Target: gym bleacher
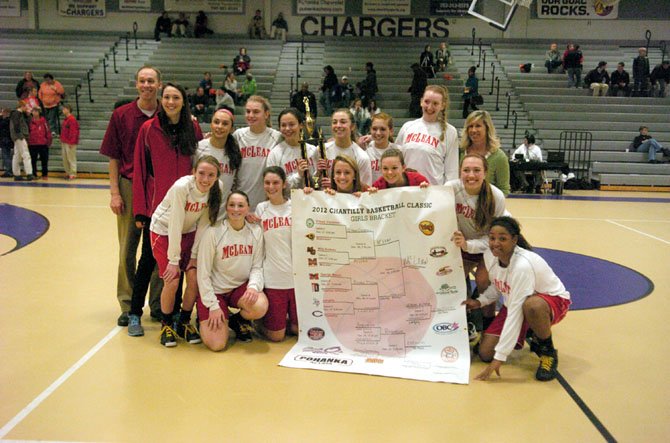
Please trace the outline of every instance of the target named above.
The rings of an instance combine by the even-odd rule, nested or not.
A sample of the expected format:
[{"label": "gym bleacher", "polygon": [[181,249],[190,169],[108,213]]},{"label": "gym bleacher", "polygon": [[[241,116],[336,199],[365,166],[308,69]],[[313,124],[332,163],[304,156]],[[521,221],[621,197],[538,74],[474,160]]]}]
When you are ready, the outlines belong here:
[{"label": "gym bleacher", "polygon": [[[0,106],[15,108],[14,88],[27,69],[41,82],[44,72],[50,72],[64,85],[69,103],[75,105],[75,89],[78,89],[81,139],[78,149],[78,168],[81,173],[103,174],[107,172],[107,158],[97,153],[115,101],[136,96],[133,77],[137,69],[147,63],[162,70],[164,81],[177,81],[194,92],[205,70],[211,72],[215,88],[222,84],[225,74],[220,65],[229,65],[241,46],[246,47],[252,60],[252,72],[258,84],[258,93],[270,99],[274,116],[289,103],[290,90],[306,80],[318,98],[324,65],[333,65],[338,78],[347,75],[352,86],[365,77],[365,61],[374,62],[379,87],[378,106],[393,117],[396,130],[408,119],[409,87],[412,77],[411,64],[417,62],[424,45],[431,43],[435,51],[439,41],[361,38],[324,39],[305,43],[303,52],[301,43],[270,40],[250,40],[244,37],[199,39],[139,39],[137,50],[131,38],[128,61],[125,57],[125,41],[117,37],[87,33],[78,36],[62,33],[1,32]],[[479,50],[462,41],[454,41],[450,46],[453,63],[428,82],[444,84],[451,90],[449,120],[460,132],[463,126],[461,93],[468,67],[478,64],[479,90],[485,101],[481,108],[491,112],[505,151],[509,152],[520,144],[526,131],[533,133],[545,152],[558,149],[562,131],[589,131],[593,136],[590,177],[602,186],[670,186],[670,168],[668,164],[647,164],[646,154],[626,151],[642,124],[649,126],[651,134],[662,144],[670,143],[669,99],[646,97],[592,97],[589,89],[568,88],[565,74],[547,74],[543,58],[549,43],[510,42],[493,40],[482,45],[486,60],[481,59]],[[610,73],[623,60],[630,73],[637,48],[584,42],[581,48],[584,54],[583,76],[601,60],[607,61]],[[51,149],[50,170],[62,171],[59,149]],[[323,127],[326,137],[330,134],[329,118],[319,109],[317,124]],[[652,47],[649,54],[651,68],[661,62],[661,51]],[[519,73],[519,64],[533,63],[531,73]],[[243,111],[237,110],[237,127],[244,124]],[[117,74],[112,68],[112,50],[116,51]],[[87,76],[90,70],[91,94],[89,100]],[[107,87],[103,87],[105,59]],[[501,90],[493,88],[497,76]],[[444,73],[451,75],[450,81],[443,78]],[[496,95],[500,105],[496,111]]]}]

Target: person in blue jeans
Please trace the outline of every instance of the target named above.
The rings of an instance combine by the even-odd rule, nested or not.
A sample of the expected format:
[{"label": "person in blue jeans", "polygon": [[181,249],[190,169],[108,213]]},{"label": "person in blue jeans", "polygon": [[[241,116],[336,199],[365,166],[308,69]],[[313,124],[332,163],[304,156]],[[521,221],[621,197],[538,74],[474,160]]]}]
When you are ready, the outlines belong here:
[{"label": "person in blue jeans", "polygon": [[642,125],[639,129],[640,134],[633,140],[633,146],[637,152],[648,152],[648,163],[660,163],[660,161],[656,160],[656,156],[657,152],[663,152],[664,156],[670,156],[670,149],[665,148],[656,140],[649,135],[648,127]]}]

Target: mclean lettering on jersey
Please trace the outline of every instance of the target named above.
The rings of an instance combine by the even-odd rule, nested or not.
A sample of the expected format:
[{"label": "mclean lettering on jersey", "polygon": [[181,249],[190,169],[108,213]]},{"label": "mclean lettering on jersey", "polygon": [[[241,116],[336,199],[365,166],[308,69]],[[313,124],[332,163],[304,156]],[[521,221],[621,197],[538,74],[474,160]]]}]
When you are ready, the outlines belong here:
[{"label": "mclean lettering on jersey", "polygon": [[283,227],[291,227],[291,216],[285,217],[274,217],[267,219],[262,220],[263,227],[264,231],[266,231]]},{"label": "mclean lettering on jersey", "polygon": [[269,156],[270,149],[264,147],[258,146],[246,146],[240,148],[242,158],[251,158],[258,157],[265,158]]},{"label": "mclean lettering on jersey", "polygon": [[[295,159],[289,161],[284,164],[284,169],[287,174],[291,174],[295,172],[298,172],[298,163],[300,159]],[[308,162],[311,167],[313,167],[313,160],[309,158]]]},{"label": "mclean lettering on jersey", "polygon": [[375,159],[376,160],[371,160],[371,167],[372,171],[379,172],[380,170],[380,161]]},{"label": "mclean lettering on jersey", "polygon": [[437,149],[439,145],[439,139],[429,134],[417,133],[410,133],[406,138],[405,143],[412,142],[429,144],[430,145]]},{"label": "mclean lettering on jersey", "polygon": [[475,210],[468,206],[457,202],[456,207],[456,213],[458,214],[462,214],[464,217],[469,219],[474,218],[475,214]]},{"label": "mclean lettering on jersey", "polygon": [[230,245],[222,247],[222,254],[221,259],[225,259],[242,255],[252,255],[253,251],[253,245],[235,244],[237,245]]},{"label": "mclean lettering on jersey", "polygon": [[220,169],[222,174],[231,175],[235,174],[234,173],[234,170],[231,168],[229,164],[220,163]]},{"label": "mclean lettering on jersey", "polygon": [[199,212],[203,210],[208,207],[208,206],[207,202],[189,202],[187,201],[185,205],[185,211],[188,212]]},{"label": "mclean lettering on jersey", "polygon": [[509,295],[510,293],[510,289],[511,289],[508,283],[502,280],[494,279],[494,284],[497,289],[504,295]]}]

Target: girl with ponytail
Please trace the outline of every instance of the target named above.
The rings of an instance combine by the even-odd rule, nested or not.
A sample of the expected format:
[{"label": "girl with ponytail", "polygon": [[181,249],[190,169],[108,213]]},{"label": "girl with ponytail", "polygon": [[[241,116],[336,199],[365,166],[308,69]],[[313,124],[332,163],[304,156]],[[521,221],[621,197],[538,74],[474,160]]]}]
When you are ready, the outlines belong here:
[{"label": "girl with ponytail", "polygon": [[521,349],[530,329],[530,348],[541,360],[535,375],[538,381],[549,381],[557,376],[558,356],[552,340],[552,326],[564,318],[571,304],[570,295],[563,284],[543,258],[530,250],[530,246],[522,235],[519,223],[511,217],[498,217],[492,221],[488,236],[489,248],[484,253],[485,283],[480,286],[480,296],[477,300],[467,299],[463,303],[469,311],[488,305],[494,305],[502,295],[504,301],[504,305],[489,327],[485,330],[478,352],[481,359],[490,364],[475,378],[486,381],[494,372],[500,377],[500,368],[514,348]]},{"label": "girl with ponytail", "polygon": [[430,183],[436,185],[443,185],[446,181],[458,178],[458,135],[455,127],[448,123],[449,96],[446,87],[438,85],[429,85],[425,90],[421,101],[422,115],[420,119],[406,122],[401,128],[396,141],[403,151],[408,168],[415,170],[427,177]]},{"label": "girl with ponytail", "polygon": [[[195,262],[197,244],[205,228],[216,223],[222,199],[222,191],[219,179],[221,172],[218,159],[206,154],[196,162],[192,175],[185,176],[177,180],[168,191],[165,197],[152,215],[150,231],[152,250],[158,266],[159,274],[165,281],[161,295],[161,308],[163,312],[163,327],[161,333],[161,344],[167,347],[176,346],[177,335],[192,344],[201,342],[200,336],[190,323],[190,319],[198,290]],[[180,271],[185,272],[187,287],[184,293],[180,317],[175,329],[172,324],[172,311],[179,282]]]}]

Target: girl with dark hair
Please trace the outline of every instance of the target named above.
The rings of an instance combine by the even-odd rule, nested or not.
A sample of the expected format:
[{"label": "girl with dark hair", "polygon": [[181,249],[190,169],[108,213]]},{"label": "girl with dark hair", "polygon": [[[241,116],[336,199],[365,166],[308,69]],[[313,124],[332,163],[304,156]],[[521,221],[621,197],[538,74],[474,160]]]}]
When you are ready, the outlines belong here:
[{"label": "girl with dark hair", "polygon": [[262,329],[265,336],[270,340],[276,342],[283,340],[285,336],[288,316],[290,323],[290,329],[293,334],[298,334],[298,321],[293,277],[291,227],[291,201],[284,197],[284,189],[288,186],[287,177],[283,169],[279,166],[268,166],[264,171],[264,189],[268,200],[260,203],[256,209],[256,214],[263,229],[265,252],[263,263],[264,291],[268,299],[269,305],[268,310],[262,321]]},{"label": "girl with dark hair", "polygon": [[[176,347],[176,337],[179,336],[189,343],[194,344],[201,342],[200,336],[190,322],[191,314],[197,293],[197,283],[195,265],[195,254],[192,250],[207,226],[216,222],[222,199],[222,193],[218,178],[221,174],[218,160],[212,156],[203,156],[196,163],[192,174],[178,179],[170,188],[165,197],[152,215],[150,229],[152,251],[157,263],[160,277],[163,278],[164,284],[161,294],[162,327],[160,340],[162,345],[169,347]],[[171,323],[176,293],[179,285],[180,271],[185,272],[187,285],[184,295],[180,317],[174,330]],[[140,336],[144,333],[140,325],[141,305],[136,306],[131,302],[128,333],[132,336]]]},{"label": "girl with dark hair", "polygon": [[384,189],[408,186],[420,186],[423,188],[427,187],[429,184],[426,178],[416,171],[408,171],[405,164],[402,151],[396,148],[389,148],[384,151],[380,159],[382,175],[374,182],[372,187],[367,190],[371,193],[375,193],[378,189]]},{"label": "girl with dark hair", "polygon": [[241,165],[242,159],[241,152],[236,140],[232,135],[234,128],[234,117],[232,112],[227,108],[220,108],[213,114],[211,122],[211,137],[200,141],[196,153],[195,158],[197,159],[205,155],[210,155],[217,159],[219,163],[221,172],[220,177],[220,181],[222,185],[223,195],[228,195],[232,190],[236,189],[236,178]]},{"label": "girl with dark hair", "polygon": [[[249,321],[262,318],[268,310],[268,299],[262,291],[264,286],[263,271],[264,244],[262,228],[257,224],[248,223],[245,219],[250,210],[249,199],[245,193],[240,191],[234,191],[228,195],[226,202],[226,218],[204,232],[200,241],[197,257],[197,279],[200,292],[196,299],[201,336],[204,344],[212,351],[221,351],[226,347],[228,339],[228,325],[234,330],[238,341],[247,342],[252,340],[252,327]],[[240,309],[240,312],[229,317],[228,306]]]},{"label": "girl with dark hair", "polygon": [[486,284],[482,285],[479,300],[466,299],[463,303],[468,311],[489,304],[493,304],[503,295],[504,305],[490,326],[486,329],[479,347],[479,357],[490,364],[476,378],[480,380],[487,380],[493,372],[500,375],[500,368],[515,347],[520,349],[523,345],[528,329],[532,329],[531,350],[539,356],[540,363],[536,373],[536,380],[547,381],[554,379],[557,374],[558,357],[552,341],[551,327],[565,317],[571,303],[569,294],[563,284],[543,258],[531,251],[530,246],[522,235],[518,222],[510,217],[500,217],[493,219],[489,232],[489,249],[484,252],[484,260],[486,272]]},{"label": "girl with dark hair", "polygon": [[267,166],[277,166],[282,168],[286,175],[287,191],[290,192],[290,189],[302,189],[311,183],[305,183],[305,171],[309,175],[310,179],[316,174],[316,168],[319,157],[317,146],[305,143],[307,159],[303,158],[300,141],[304,127],[305,117],[297,108],[287,108],[280,112],[278,119],[279,127],[281,133],[283,137],[283,141],[275,146],[271,151],[267,159]]},{"label": "girl with dark hair", "polygon": [[442,185],[447,181],[458,178],[458,134],[455,128],[447,122],[449,103],[449,95],[446,87],[439,85],[431,85],[426,88],[421,99],[422,118],[406,122],[401,128],[396,139],[396,143],[401,146],[408,166],[426,176],[431,184]]},{"label": "girl with dark hair", "polygon": [[238,176],[239,182],[239,189],[249,196],[252,212],[257,204],[266,198],[263,190],[262,175],[270,151],[279,141],[281,134],[273,128],[270,120],[271,110],[270,104],[266,98],[258,95],[251,95],[245,105],[245,116],[248,126],[237,130],[233,134],[239,145],[243,159]]}]

